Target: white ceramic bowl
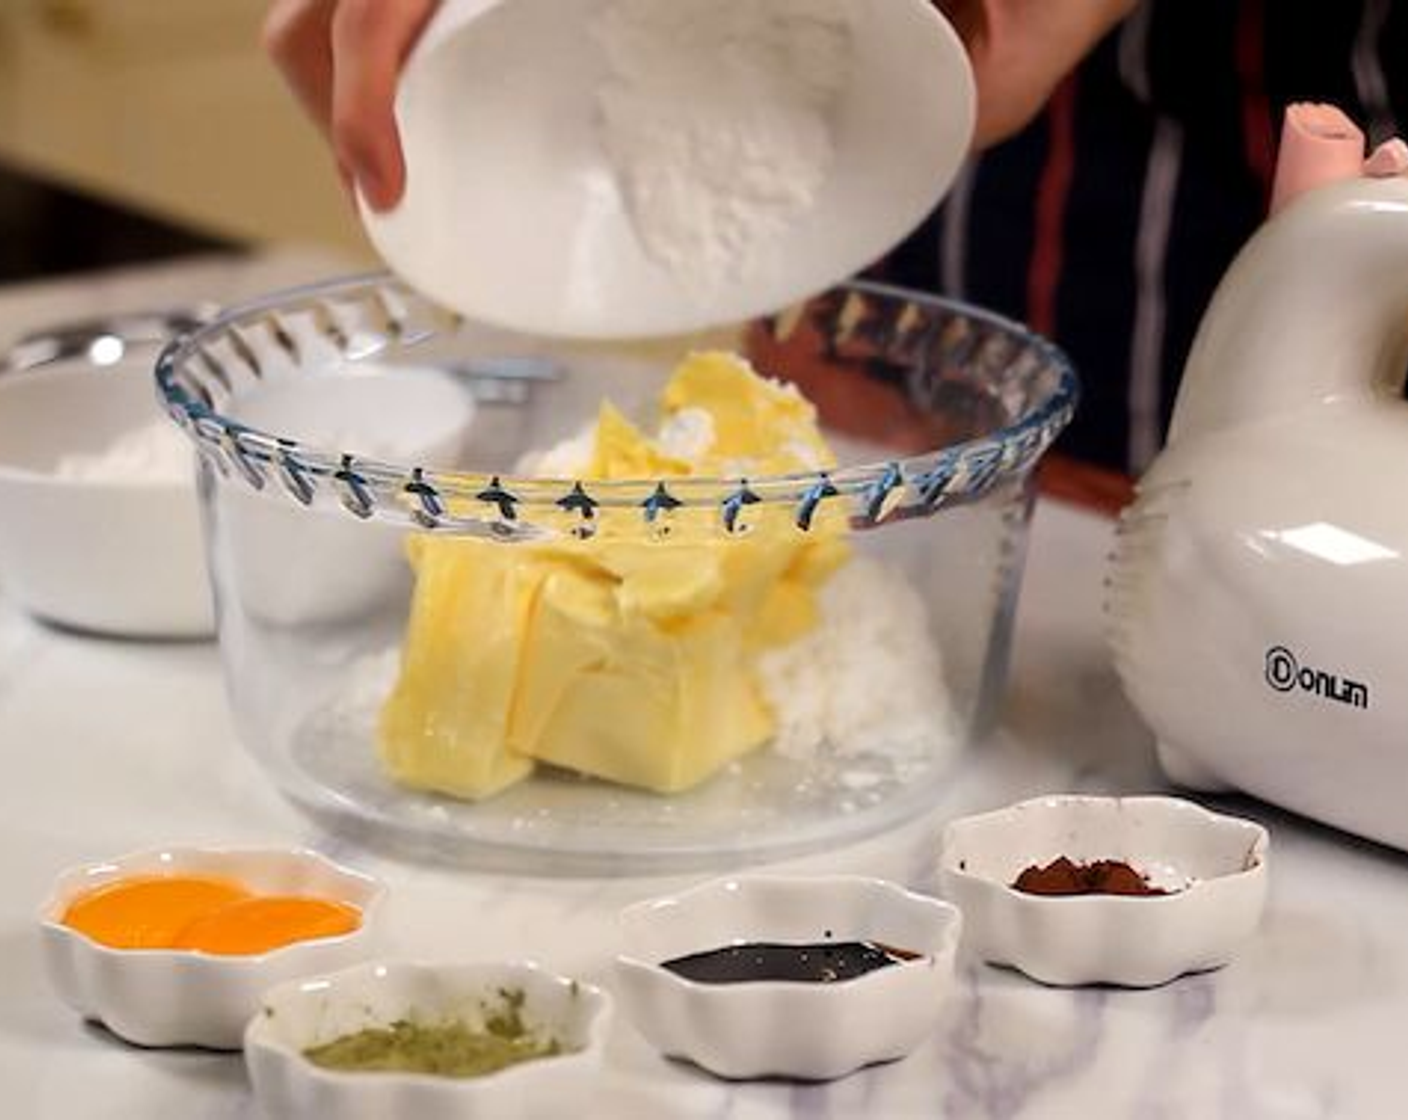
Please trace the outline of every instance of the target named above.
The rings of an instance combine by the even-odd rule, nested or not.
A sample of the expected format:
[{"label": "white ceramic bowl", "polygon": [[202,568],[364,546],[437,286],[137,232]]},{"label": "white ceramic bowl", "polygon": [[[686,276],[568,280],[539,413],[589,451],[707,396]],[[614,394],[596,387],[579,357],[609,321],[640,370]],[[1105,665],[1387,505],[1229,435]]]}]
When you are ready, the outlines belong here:
[{"label": "white ceramic bowl", "polygon": [[[617,960],[618,994],[639,1032],[667,1055],[685,1058],[720,1076],[734,1079],[779,1076],[819,1081],[840,1077],[865,1065],[904,1057],[936,1028],[949,989],[962,921],[954,907],[879,880],[856,877],[793,878],[750,876],[716,881],[683,893],[631,906],[622,915],[623,954]],[[871,941],[923,954],[919,957],[837,983],[755,982],[723,985],[692,982],[660,966],[665,961],[738,943],[759,941],[789,943]]]},{"label": "white ceramic bowl", "polygon": [[[133,637],[207,637],[214,627],[194,480],[194,454],[182,452],[191,462],[185,473],[114,469],[106,475],[93,468],[60,476],[65,461],[77,456],[99,461],[125,436],[165,422],[152,396],[150,366],[141,360],[102,370],[66,366],[0,378],[0,586],[34,615],[76,629]],[[182,440],[173,423],[170,435],[178,445]]]},{"label": "white ceramic bowl", "polygon": [[[1186,973],[1222,967],[1258,927],[1266,899],[1268,836],[1260,824],[1211,812],[1189,801],[1166,797],[1051,796],[952,822],[944,831],[940,864],[940,891],[964,912],[970,942],[985,961],[1017,968],[1038,981],[1054,985],[1111,984],[1134,987],[1157,986]],[[1046,865],[1061,855],[1081,864],[1104,859],[1124,861],[1145,875],[1151,886],[1173,892],[1159,896],[1041,896],[1019,892],[1010,885],[1028,867]]]},{"label": "white ceramic bowl", "polygon": [[[794,28],[736,27],[760,7],[749,0],[708,0],[735,21],[733,35],[718,32],[690,6],[595,0],[446,0],[404,70],[396,104],[408,169],[406,191],[398,207],[387,214],[363,213],[369,236],[391,267],[424,294],[472,318],[533,333],[600,338],[677,334],[775,311],[857,272],[903,238],[940,200],[967,155],[974,120],[975,88],[962,42],[930,0],[819,0]],[[816,96],[830,20],[844,44],[829,112],[794,122],[777,91],[791,85],[777,56],[808,52],[796,82]],[[648,231],[699,234],[718,223],[746,253],[714,269],[711,252]],[[813,162],[787,157],[818,132],[830,131],[829,159]],[[631,37],[605,32],[610,17],[623,9],[636,15]],[[685,65],[656,64],[673,42],[690,43]],[[672,137],[677,164],[666,161],[650,134]],[[810,197],[806,205],[766,209],[791,194]],[[689,188],[714,182],[722,193],[714,202]],[[739,103],[709,108],[719,87]]]},{"label": "white ceramic bowl", "polygon": [[[275,983],[313,972],[344,967],[375,955],[381,936],[381,911],[386,889],[375,880],[308,850],[177,847],[148,850],[61,873],[40,913],[46,967],[60,998],[83,1016],[99,1022],[124,1040],[147,1047],[190,1045],[235,1050],[263,992]],[[258,893],[308,895],[351,904],[363,912],[361,927],[345,936],[299,942],[259,955],[225,956],[186,950],[130,950],[107,947],[61,923],[69,904],[83,893],[132,875],[204,874],[237,880]]]},{"label": "white ceramic bowl", "polygon": [[[331,622],[374,610],[378,605],[409,596],[411,583],[402,532],[380,532],[352,518],[327,494],[314,498],[310,509],[242,488],[214,510],[215,551],[230,568],[225,574],[246,607],[264,623],[281,627]],[[286,438],[363,457],[443,467],[458,466],[477,408],[471,387],[439,368],[364,363],[338,375],[297,375],[261,381],[242,391],[228,406],[231,417],[242,424]]]},{"label": "white ceramic bowl", "polygon": [[[245,1038],[246,1059],[257,1099],[269,1120],[321,1117],[361,1120],[408,1117],[420,1120],[511,1120],[530,1117],[552,1118],[586,1114],[610,1019],[610,998],[597,988],[550,973],[530,963],[441,965],[407,963],[373,963],[338,973],[286,983],[265,994],[262,1011],[250,1022]],[[527,1061],[483,1077],[453,1078],[422,1074],[346,1072],[321,1069],[303,1056],[303,1051],[368,1028],[386,1027],[405,1018],[431,1021],[480,1019],[502,1001],[502,992],[517,990],[526,997],[520,1013],[527,1027],[546,1032],[564,1048],[560,1055]]]}]

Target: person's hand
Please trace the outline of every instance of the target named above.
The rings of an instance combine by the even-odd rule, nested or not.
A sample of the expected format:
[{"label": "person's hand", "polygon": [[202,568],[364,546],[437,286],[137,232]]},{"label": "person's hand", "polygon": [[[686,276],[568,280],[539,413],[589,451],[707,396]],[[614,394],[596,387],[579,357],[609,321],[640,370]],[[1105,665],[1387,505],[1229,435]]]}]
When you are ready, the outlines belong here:
[{"label": "person's hand", "polygon": [[329,137],[345,181],[356,186],[367,203],[379,211],[392,207],[404,190],[405,166],[393,111],[396,84],[401,66],[438,4],[438,0],[274,0],[263,26],[263,44],[306,110]]},{"label": "person's hand", "polygon": [[936,0],[967,44],[978,89],[978,116],[974,146],[984,148],[1016,133],[1038,114],[1061,81],[1112,28],[1127,16],[1139,0]]}]

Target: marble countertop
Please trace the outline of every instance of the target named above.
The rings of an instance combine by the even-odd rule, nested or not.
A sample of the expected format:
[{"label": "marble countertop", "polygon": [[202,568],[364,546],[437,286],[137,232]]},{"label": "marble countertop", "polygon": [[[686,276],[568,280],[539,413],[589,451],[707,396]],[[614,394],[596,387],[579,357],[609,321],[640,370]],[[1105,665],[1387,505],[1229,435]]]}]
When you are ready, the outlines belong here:
[{"label": "marble countertop", "polygon": [[[237,741],[224,701],[216,651],[205,644],[138,644],[82,638],[44,628],[6,602],[0,582],[0,868],[0,1088],[6,1114],[39,1120],[78,1117],[257,1117],[238,1055],[135,1050],[79,1020],[54,998],[43,975],[34,911],[60,868],[144,846],[183,841],[328,845],[391,884],[390,934],[399,956],[467,959],[532,957],[561,972],[607,982],[619,908],[699,878],[550,879],[501,877],[391,861],[323,836],[277,796]],[[910,1058],[826,1085],[728,1084],[659,1056],[620,1018],[614,1028],[599,1094],[581,1114],[605,1117],[946,1117],[1003,1120],[1042,1117],[1386,1117],[1400,1115],[1398,1032],[1408,1007],[1408,860],[1243,800],[1218,799],[1218,807],[1258,818],[1272,827],[1271,900],[1261,931],[1228,968],[1151,991],[1051,990],[973,961],[962,961],[957,992],[942,1028]],[[931,884],[937,832],[953,816],[1054,790],[1140,792],[1161,789],[1147,733],[1121,697],[1100,637],[1100,597],[1111,522],[1057,501],[1038,505],[1002,731],[970,752],[930,815],[887,836],[785,865],[790,869],[873,873],[923,889]],[[222,298],[328,272],[328,259],[294,256],[237,264],[219,261],[0,293],[0,339],[65,315],[87,315],[191,294]]]}]

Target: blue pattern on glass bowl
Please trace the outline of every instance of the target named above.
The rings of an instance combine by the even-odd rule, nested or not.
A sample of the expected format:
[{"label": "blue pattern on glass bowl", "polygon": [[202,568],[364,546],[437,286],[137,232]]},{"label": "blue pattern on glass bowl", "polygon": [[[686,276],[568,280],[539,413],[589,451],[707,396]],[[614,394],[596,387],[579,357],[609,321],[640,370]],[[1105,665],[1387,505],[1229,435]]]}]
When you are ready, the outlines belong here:
[{"label": "blue pattern on glass bowl", "polygon": [[[303,344],[291,317],[307,312],[312,329],[353,361],[412,346],[460,323],[456,316],[435,307],[387,276],[371,275],[279,295],[229,312],[198,333],[173,343],[160,357],[156,377],[168,410],[223,475],[235,474],[256,490],[265,488],[272,473],[295,502],[309,506],[319,487],[330,487],[351,516],[402,522],[420,529],[504,538],[528,533],[533,512],[576,511],[589,521],[596,508],[637,510],[646,524],[675,509],[716,507],[724,531],[737,531],[743,506],[755,504],[792,505],[798,529],[808,530],[822,501],[849,500],[853,528],[874,526],[890,493],[908,486],[910,499],[884,511],[891,517],[926,516],[949,504],[976,500],[1000,484],[1027,472],[1071,419],[1078,399],[1077,379],[1066,357],[1046,339],[999,315],[967,304],[860,281],[837,290],[849,299],[901,305],[888,312],[889,347],[905,346],[903,316],[943,316],[972,328],[981,337],[959,336],[948,359],[955,364],[992,363],[981,351],[998,339],[1006,343],[996,360],[1025,351],[1029,363],[1011,378],[1046,376],[1050,387],[1020,417],[981,438],[968,440],[935,453],[834,470],[747,479],[640,480],[585,483],[580,480],[517,479],[392,463],[341,449],[312,448],[241,424],[221,415],[216,402],[242,378],[261,378],[272,359],[303,360]],[[337,303],[343,299],[359,305],[366,318],[355,338],[340,324]],[[484,507],[483,517],[457,516],[448,511],[457,501]],[[909,331],[930,336],[938,323],[918,321]],[[211,352],[223,342],[230,348],[224,361]],[[249,328],[258,328],[266,337],[251,341]],[[915,338],[906,344],[915,347],[933,339]]]}]

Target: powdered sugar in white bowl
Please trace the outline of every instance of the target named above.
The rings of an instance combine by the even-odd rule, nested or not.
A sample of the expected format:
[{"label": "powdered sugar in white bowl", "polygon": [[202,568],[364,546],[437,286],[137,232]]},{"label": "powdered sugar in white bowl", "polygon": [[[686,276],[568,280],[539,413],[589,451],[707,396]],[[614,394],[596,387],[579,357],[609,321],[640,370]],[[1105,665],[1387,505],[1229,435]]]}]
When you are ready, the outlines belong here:
[{"label": "powdered sugar in white bowl", "polygon": [[940,200],[968,152],[976,104],[971,71],[960,39],[930,0],[585,0],[446,0],[405,68],[397,101],[408,172],[406,193],[396,210],[363,214],[370,237],[392,268],[424,294],[474,319],[541,334],[601,338],[676,334],[773,312],[855,273],[904,237]]}]

